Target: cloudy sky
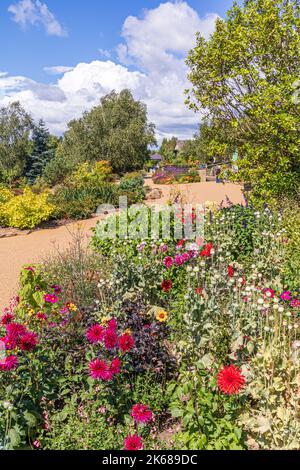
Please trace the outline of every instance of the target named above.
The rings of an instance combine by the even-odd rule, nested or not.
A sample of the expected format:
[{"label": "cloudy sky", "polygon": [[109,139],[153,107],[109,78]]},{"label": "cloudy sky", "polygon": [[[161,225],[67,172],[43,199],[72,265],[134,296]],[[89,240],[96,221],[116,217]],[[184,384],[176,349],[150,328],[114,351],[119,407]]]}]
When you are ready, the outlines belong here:
[{"label": "cloudy sky", "polygon": [[53,133],[60,134],[65,131],[67,122],[98,103],[99,98],[113,89],[117,91],[130,87],[135,97],[147,103],[150,119],[156,124],[158,137],[175,135],[181,138],[192,136],[199,122],[199,116],[188,110],[184,103],[184,91],[189,85],[187,79],[187,69],[184,62],[188,50],[194,46],[196,30],[207,37],[213,32],[216,18],[223,15],[232,4],[232,0],[196,0],[163,2],[151,0],[109,1],[86,0],[0,0],[0,35],[1,45],[0,68],[0,107],[14,100],[19,100],[36,119],[43,118]]}]

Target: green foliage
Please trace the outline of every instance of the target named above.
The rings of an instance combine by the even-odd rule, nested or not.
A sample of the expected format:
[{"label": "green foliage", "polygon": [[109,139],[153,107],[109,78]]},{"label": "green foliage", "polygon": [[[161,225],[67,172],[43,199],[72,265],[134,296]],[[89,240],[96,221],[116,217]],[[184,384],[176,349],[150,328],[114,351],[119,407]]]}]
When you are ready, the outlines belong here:
[{"label": "green foliage", "polygon": [[15,102],[8,106],[0,108],[0,182],[9,183],[21,175],[25,167],[27,158],[30,152],[31,144],[29,139],[33,124],[31,116],[23,109],[19,103]]},{"label": "green foliage", "polygon": [[159,154],[163,156],[166,161],[173,161],[175,154],[175,149],[177,142],[177,137],[173,137],[169,139],[165,138],[162,141],[161,146],[159,150]]},{"label": "green foliage", "polygon": [[83,185],[75,186],[77,185],[63,186],[58,188],[51,200],[56,208],[55,213],[55,217],[58,218],[83,219],[91,217],[96,211],[98,206],[105,203],[116,205],[118,200],[118,192],[115,185],[108,183],[95,184],[91,182]]},{"label": "green foliage", "polygon": [[54,158],[55,154],[55,149],[57,145],[57,140],[53,136],[51,137],[49,132],[45,125],[44,121],[40,120],[38,124],[33,126],[32,141],[31,143],[32,147],[32,152],[27,160],[26,171],[26,176],[31,184],[35,182],[38,177],[42,175],[45,168],[50,161]]},{"label": "green foliage", "polygon": [[283,195],[293,195],[299,189],[299,106],[293,98],[295,91],[295,84],[299,77],[300,57],[299,21],[300,9],[298,0],[247,0],[242,7],[237,2],[229,11],[225,20],[217,19],[216,30],[207,41],[198,34],[196,47],[190,52],[187,62],[190,69],[189,77],[193,87],[189,94],[189,107],[206,109],[213,137],[209,152],[226,158],[237,149],[241,158],[238,163],[239,172],[235,179],[253,183],[253,197],[261,203],[275,199]]},{"label": "green foliage", "polygon": [[142,176],[138,173],[130,173],[125,175],[125,176],[121,178],[119,188],[121,196],[127,196],[129,204],[133,204],[138,203],[143,201],[145,197],[144,180]]},{"label": "green foliage", "polygon": [[40,194],[36,194],[29,188],[25,188],[23,194],[11,197],[9,197],[7,201],[2,204],[0,202],[1,216],[1,221],[2,225],[23,229],[32,229],[51,218],[54,213],[54,206],[49,200],[49,193],[46,191]]},{"label": "green foliage", "polygon": [[238,399],[225,398],[218,393],[210,390],[207,371],[201,363],[197,363],[193,373],[187,372],[182,373],[178,383],[170,383],[168,388],[173,394],[171,400],[170,407],[173,417],[180,418],[182,425],[182,429],[175,438],[176,449],[199,450],[241,450],[245,448],[244,436],[242,430],[236,423],[237,418],[241,412],[242,408]]},{"label": "green foliage", "polygon": [[66,163],[74,167],[79,163],[88,162],[96,162],[101,159],[109,161],[114,172],[121,173],[137,169],[141,169],[149,157],[148,145],[155,143],[154,134],[154,126],[148,123],[146,108],[141,102],[135,101],[129,90],[124,90],[118,94],[113,92],[102,98],[100,105],[85,113],[81,119],[71,121],[62,145],[61,152]]}]

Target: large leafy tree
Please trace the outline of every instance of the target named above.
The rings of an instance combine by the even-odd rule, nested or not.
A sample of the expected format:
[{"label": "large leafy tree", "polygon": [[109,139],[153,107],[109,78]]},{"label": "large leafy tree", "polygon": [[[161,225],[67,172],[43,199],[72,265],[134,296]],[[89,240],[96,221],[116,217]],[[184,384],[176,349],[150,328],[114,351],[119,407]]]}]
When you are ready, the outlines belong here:
[{"label": "large leafy tree", "polygon": [[198,34],[196,47],[190,52],[187,61],[190,68],[189,78],[193,86],[188,95],[188,102],[191,108],[205,110],[210,123],[212,135],[211,151],[224,156],[234,150],[238,150],[240,158],[239,165],[240,170],[239,179],[253,183],[253,194],[261,199],[295,193],[299,188],[300,140],[299,125],[300,109],[293,97],[295,93],[295,83],[299,79],[300,67],[300,7],[299,0],[246,0],[242,6],[234,3],[225,20],[217,19],[215,32],[207,41]]},{"label": "large leafy tree", "polygon": [[33,126],[33,122],[31,117],[22,107],[17,101],[5,107],[0,108],[0,180],[9,182],[9,181],[22,175],[26,164],[27,159],[31,149],[30,136]]},{"label": "large leafy tree", "polygon": [[124,172],[142,168],[150,155],[148,147],[155,143],[154,130],[154,125],[148,122],[146,106],[139,101],[134,100],[130,90],[124,90],[119,93],[112,92],[101,99],[100,105],[95,107],[89,112],[84,113],[83,117],[69,123],[60,152],[63,157],[71,166],[83,162],[105,160],[109,161],[115,172]]},{"label": "large leafy tree", "polygon": [[54,158],[55,154],[55,149],[59,140],[53,136],[51,136],[43,120],[40,120],[38,125],[34,126],[32,134],[32,152],[27,161],[26,175],[28,179],[32,184],[36,179],[43,174],[43,172],[47,164]]}]

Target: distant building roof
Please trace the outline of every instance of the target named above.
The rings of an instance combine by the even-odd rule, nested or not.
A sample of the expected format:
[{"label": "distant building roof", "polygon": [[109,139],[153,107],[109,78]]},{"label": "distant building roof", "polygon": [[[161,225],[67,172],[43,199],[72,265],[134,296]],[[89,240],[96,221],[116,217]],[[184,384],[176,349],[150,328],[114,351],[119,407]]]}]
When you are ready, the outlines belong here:
[{"label": "distant building roof", "polygon": [[158,154],[154,154],[151,156],[151,160],[157,161],[161,161],[163,159],[162,155]]}]

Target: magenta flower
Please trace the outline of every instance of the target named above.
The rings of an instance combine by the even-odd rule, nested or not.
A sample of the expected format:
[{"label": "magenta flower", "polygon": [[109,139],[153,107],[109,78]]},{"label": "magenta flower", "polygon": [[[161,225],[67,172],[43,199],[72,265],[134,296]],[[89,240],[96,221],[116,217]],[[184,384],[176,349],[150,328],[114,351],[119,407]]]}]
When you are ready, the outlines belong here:
[{"label": "magenta flower", "polygon": [[300,300],[297,299],[293,299],[291,302],[291,307],[294,308],[300,308]]},{"label": "magenta flower", "polygon": [[18,364],[18,360],[17,356],[13,355],[6,357],[0,361],[0,371],[9,371],[15,369],[17,369],[16,368]]},{"label": "magenta flower", "polygon": [[184,264],[185,260],[184,256],[182,255],[176,255],[175,260],[175,264],[178,266],[180,266]]},{"label": "magenta flower", "polygon": [[90,372],[91,377],[95,379],[100,379],[104,381],[111,381],[113,376],[113,375],[108,366],[106,362],[97,358],[97,359],[94,360],[90,362],[89,366]]},{"label": "magenta flower", "polygon": [[89,328],[86,334],[88,341],[93,344],[96,343],[98,343],[102,341],[104,336],[104,329],[101,325],[97,324],[96,324]]},{"label": "magenta flower", "polygon": [[107,329],[104,334],[104,343],[105,347],[107,350],[111,350],[115,348],[117,346],[118,342],[118,337],[115,331],[111,329]]},{"label": "magenta flower", "polygon": [[281,297],[280,295],[281,300],[286,301],[291,300],[291,292],[289,291],[284,291],[281,295]]},{"label": "magenta flower", "polygon": [[19,341],[20,345],[20,349],[23,351],[31,351],[36,347],[37,343],[37,337],[36,333],[31,332],[27,332],[23,335],[22,335]]},{"label": "magenta flower", "polygon": [[112,360],[110,368],[110,372],[115,375],[116,373],[116,375],[120,374],[121,370],[121,362],[119,358],[116,358]]},{"label": "magenta flower", "polygon": [[164,264],[167,269],[170,269],[173,264],[173,258],[169,256],[164,259]]},{"label": "magenta flower", "polygon": [[124,449],[128,451],[138,451],[143,449],[143,445],[142,438],[136,434],[134,435],[129,435],[125,438],[124,443]]},{"label": "magenta flower", "polygon": [[153,417],[153,413],[152,412],[149,408],[148,406],[141,404],[137,404],[132,407],[131,415],[136,423],[141,423],[146,424],[150,421],[151,421]]},{"label": "magenta flower", "polygon": [[46,294],[44,297],[44,299],[46,303],[55,304],[58,302],[58,297],[55,295],[50,294]]}]

